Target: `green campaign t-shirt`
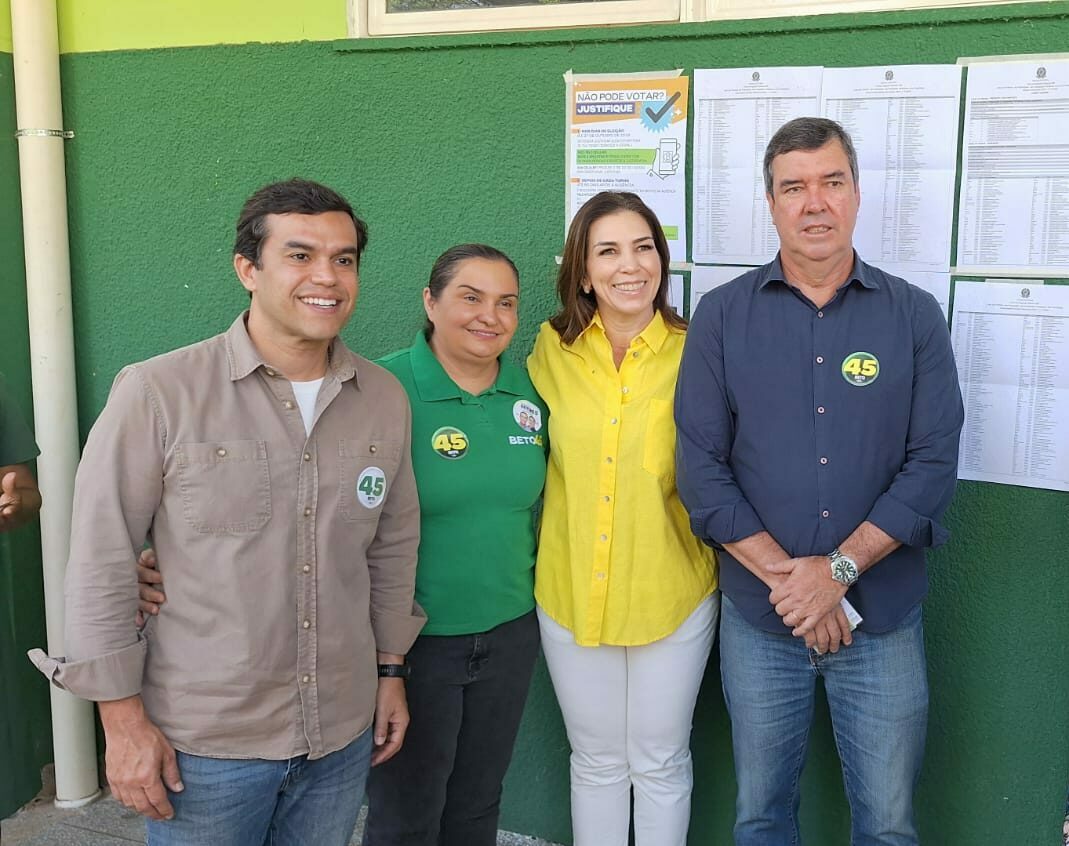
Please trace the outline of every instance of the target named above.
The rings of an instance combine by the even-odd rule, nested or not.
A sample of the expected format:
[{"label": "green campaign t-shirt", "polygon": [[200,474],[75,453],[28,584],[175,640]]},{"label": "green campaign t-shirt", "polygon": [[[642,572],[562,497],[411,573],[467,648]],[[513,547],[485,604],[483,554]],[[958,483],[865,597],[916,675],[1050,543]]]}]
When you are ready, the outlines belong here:
[{"label": "green campaign t-shirt", "polygon": [[525,372],[502,356],[497,382],[476,397],[457,386],[435,358],[421,330],[411,347],[383,357],[379,363],[397,377],[409,395],[412,408],[412,455],[420,502],[421,534],[415,596],[429,617],[423,635],[454,635],[481,632],[524,615],[534,609],[533,586],[536,540],[533,511],[541,496],[546,466],[547,411]]},{"label": "green campaign t-shirt", "polygon": [[0,373],[0,466],[27,463],[40,455],[32,434],[19,408],[14,401],[4,377]]}]

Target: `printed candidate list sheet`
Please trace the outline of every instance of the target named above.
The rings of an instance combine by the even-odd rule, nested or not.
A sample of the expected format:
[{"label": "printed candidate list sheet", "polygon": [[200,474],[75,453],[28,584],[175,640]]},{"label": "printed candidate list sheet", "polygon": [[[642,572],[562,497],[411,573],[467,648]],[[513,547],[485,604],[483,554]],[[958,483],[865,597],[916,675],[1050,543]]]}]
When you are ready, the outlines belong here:
[{"label": "printed candidate list sheet", "polygon": [[695,265],[691,271],[690,314],[692,318],[701,298],[715,288],[732,281],[736,278],[753,269],[752,267],[738,266],[699,266]]},{"label": "printed candidate list sheet", "polygon": [[694,71],[695,116],[692,221],[694,262],[761,265],[773,259],[780,243],[766,204],[762,167],[764,151],[771,136],[785,123],[795,117],[818,114],[821,67],[698,69]]},{"label": "printed candidate list sheet", "polygon": [[968,65],[958,235],[957,265],[959,272],[1027,273],[1042,276],[1064,276],[1069,263],[1069,60],[974,64]]},{"label": "printed candidate list sheet", "polygon": [[869,263],[922,271],[949,272],[961,78],[961,68],[953,65],[904,65],[872,67],[825,68],[823,76],[821,114],[842,124],[851,136],[858,154],[862,199],[853,240],[857,251]]},{"label": "printed candidate list sheet", "polygon": [[1005,284],[960,281],[955,286],[953,317],[953,344],[965,407],[965,421],[960,445],[958,478],[1069,491],[1069,366],[1069,285]]}]

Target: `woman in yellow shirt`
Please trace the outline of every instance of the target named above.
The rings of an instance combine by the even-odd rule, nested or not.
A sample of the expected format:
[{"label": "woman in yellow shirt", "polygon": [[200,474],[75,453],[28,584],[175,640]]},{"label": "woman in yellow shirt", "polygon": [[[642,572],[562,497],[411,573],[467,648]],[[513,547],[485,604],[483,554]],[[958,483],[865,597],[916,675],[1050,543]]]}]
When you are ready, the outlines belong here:
[{"label": "woman in yellow shirt", "polygon": [[669,251],[663,231],[653,212],[635,194],[603,192],[588,200],[571,223],[557,282],[561,311],[541,328],[528,363],[531,380],[549,408],[550,451],[535,586],[543,648],[571,744],[572,823],[575,846],[627,846],[632,788],[636,846],[684,846],[689,822],[692,769],[689,745],[693,709],[714,635],[719,609],[714,554],[694,537],[675,487],[673,397],[686,324],[667,304]]}]

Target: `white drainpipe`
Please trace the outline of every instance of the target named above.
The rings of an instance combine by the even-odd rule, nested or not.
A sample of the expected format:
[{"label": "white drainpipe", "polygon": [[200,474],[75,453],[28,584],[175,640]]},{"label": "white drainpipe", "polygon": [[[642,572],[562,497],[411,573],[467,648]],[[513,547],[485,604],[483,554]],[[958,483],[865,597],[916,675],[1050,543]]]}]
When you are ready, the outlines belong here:
[{"label": "white drainpipe", "polygon": [[[64,139],[60,92],[57,10],[55,0],[11,0],[17,121],[36,439],[42,451],[37,466],[42,497],[41,526],[48,652],[53,655],[64,655],[64,577],[69,548],[74,479],[79,453],[64,153]],[[56,780],[56,805],[75,808],[99,797],[93,705],[50,685]]]}]

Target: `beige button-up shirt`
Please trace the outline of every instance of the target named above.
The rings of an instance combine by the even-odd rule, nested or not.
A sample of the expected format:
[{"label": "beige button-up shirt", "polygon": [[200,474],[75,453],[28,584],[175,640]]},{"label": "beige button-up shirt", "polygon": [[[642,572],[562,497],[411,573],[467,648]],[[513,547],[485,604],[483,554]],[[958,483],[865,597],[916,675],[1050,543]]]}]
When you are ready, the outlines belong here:
[{"label": "beige button-up shirt", "polygon": [[[304,754],[317,758],[344,747],[372,724],[377,686],[376,651],[405,654],[426,619],[413,598],[419,531],[418,503],[410,456],[410,408],[402,388],[390,373],[351,352],[336,338],[308,436],[289,382],[265,363],[248,337],[243,314],[225,334],[123,369],[88,439],[77,476],[67,582],[66,658],[54,659],[35,649],[29,657],[58,686],[86,699],[111,700],[141,693],[149,716],[180,751],[215,757],[282,759]],[[136,556],[148,534],[155,545],[168,599],[141,634],[134,626],[137,598]]]}]

